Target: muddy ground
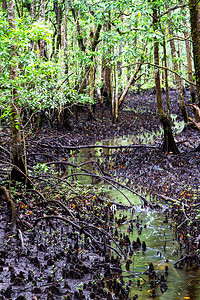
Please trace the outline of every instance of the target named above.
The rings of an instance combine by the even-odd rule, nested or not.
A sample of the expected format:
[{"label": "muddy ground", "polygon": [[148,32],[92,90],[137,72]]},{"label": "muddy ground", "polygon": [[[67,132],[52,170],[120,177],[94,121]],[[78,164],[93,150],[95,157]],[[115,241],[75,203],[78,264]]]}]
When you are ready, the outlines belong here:
[{"label": "muddy ground", "polygon": [[[19,183],[15,189],[9,187],[5,178],[7,166],[4,161],[10,162],[8,152],[1,152],[1,185],[6,186],[10,197],[14,202],[16,211],[16,224],[6,202],[6,195],[2,192],[0,211],[0,299],[129,299],[129,286],[123,282],[120,259],[124,258],[128,261],[127,256],[141,246],[138,240],[138,245],[131,245],[127,236],[118,236],[112,229],[116,224],[120,225],[125,220],[116,220],[111,209],[111,203],[105,200],[106,196],[102,190],[96,194],[96,187],[91,187],[90,191],[72,181],[61,181],[51,166],[51,161],[61,161],[56,170],[63,173],[67,171],[67,160],[75,153],[69,151],[68,146],[92,144],[103,139],[129,135],[134,138],[134,146],[117,150],[101,164],[101,171],[105,169],[106,175],[121,179],[121,183],[132,189],[133,188],[147,199],[152,209],[159,209],[163,202],[169,204],[169,209],[165,211],[166,222],[175,222],[177,228],[176,237],[184,250],[181,263],[190,261],[195,268],[199,263],[198,249],[199,245],[199,220],[200,152],[194,152],[195,148],[200,144],[200,133],[190,127],[175,135],[180,152],[177,156],[172,154],[168,155],[161,153],[162,135],[156,136],[156,132],[162,132],[156,113],[155,95],[152,90],[143,94],[130,94],[127,98],[121,109],[118,122],[113,124],[108,110],[97,105],[94,115],[96,120],[88,121],[87,109],[77,112],[77,118],[71,115],[69,120],[71,129],[53,130],[45,119],[42,128],[33,128],[26,132],[26,150],[29,175],[34,185],[32,189],[26,191]],[[182,121],[175,91],[171,90],[170,95],[173,113],[176,117],[176,121]],[[10,131],[4,125],[1,135],[1,146],[8,151]],[[46,170],[43,166],[34,169],[36,163],[49,163],[50,169]],[[150,138],[146,146],[141,146],[144,142],[141,132]],[[141,221],[137,219],[131,225],[136,231]],[[188,92],[185,97],[190,116],[189,97]],[[163,286],[162,278],[157,278],[157,284]],[[152,277],[151,264],[146,272]],[[142,206],[149,204],[143,201]],[[114,245],[114,238],[118,245]]]}]

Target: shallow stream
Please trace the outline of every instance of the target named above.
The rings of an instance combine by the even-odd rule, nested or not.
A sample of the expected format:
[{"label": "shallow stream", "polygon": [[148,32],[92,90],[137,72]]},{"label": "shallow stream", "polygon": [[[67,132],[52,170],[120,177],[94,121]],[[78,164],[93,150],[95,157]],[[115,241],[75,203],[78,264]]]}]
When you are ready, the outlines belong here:
[{"label": "shallow stream", "polygon": [[[178,250],[178,244],[174,239],[173,224],[164,222],[165,218],[162,210],[158,210],[142,209],[140,199],[126,190],[123,191],[135,206],[136,210],[117,210],[115,217],[123,216],[127,216],[127,220],[122,226],[114,225],[119,232],[126,235],[130,224],[128,220],[139,219],[142,225],[142,232],[138,234],[138,230],[134,223],[133,231],[129,235],[131,243],[139,237],[141,242],[145,241],[147,246],[146,251],[139,250],[135,250],[131,258],[130,272],[123,272],[124,280],[130,284],[130,292],[131,300],[136,293],[142,300],[152,299],[152,291],[150,287],[148,275],[141,274],[147,270],[150,262],[152,262],[155,270],[159,276],[164,273],[166,265],[169,269],[169,274],[164,276],[167,280],[168,290],[164,293],[160,292],[159,284],[156,288],[157,297],[154,299],[165,300],[176,300],[183,299],[200,300],[200,271],[187,271],[174,268],[173,265],[180,257],[180,253]],[[160,139],[161,134],[159,131],[153,135],[147,132],[134,137],[129,136],[123,137],[117,137],[111,140],[102,140],[98,145],[128,145],[138,143],[148,144]],[[91,160],[101,161],[103,157],[109,159],[110,154],[116,150],[105,148],[93,148],[89,149],[82,149],[75,153],[74,151],[70,161],[72,162],[79,163]],[[104,183],[108,195],[112,201],[119,202],[129,205],[126,199],[118,191]],[[93,183],[90,177],[79,176],[77,179],[82,183],[87,184]],[[88,165],[87,170],[94,173],[93,167]],[[177,124],[177,130],[182,131],[182,124]],[[140,273],[140,277],[131,275],[131,273]],[[124,261],[122,270],[126,270]],[[139,279],[140,281],[140,287],[137,285]],[[163,246],[166,242],[166,247]]]}]

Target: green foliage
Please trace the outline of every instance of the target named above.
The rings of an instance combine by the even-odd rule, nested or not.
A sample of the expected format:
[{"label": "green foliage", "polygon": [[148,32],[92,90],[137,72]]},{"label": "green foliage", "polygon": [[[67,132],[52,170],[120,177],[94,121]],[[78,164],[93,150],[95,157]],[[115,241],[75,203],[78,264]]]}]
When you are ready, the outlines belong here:
[{"label": "green foliage", "polygon": [[[81,34],[79,36],[68,1],[63,6],[63,13],[67,12],[68,16],[67,21],[67,55],[63,50],[53,52],[53,34],[57,34],[57,18],[52,1],[47,3],[48,21],[32,20],[25,8],[30,9],[30,1],[24,0],[24,16],[15,20],[16,28],[11,30],[5,13],[0,12],[0,107],[4,118],[9,117],[14,88],[17,89],[18,103],[22,108],[28,107],[34,110],[39,109],[55,109],[59,110],[67,104],[72,103],[92,103],[93,101],[87,89],[80,92],[79,86],[85,75],[86,68],[94,67],[96,76],[95,87],[102,86],[100,66],[103,58],[107,66],[114,66],[116,62],[129,66],[129,70],[123,73],[130,77],[136,61],[152,62],[155,35],[158,41],[162,46],[164,33],[166,37],[168,54],[170,52],[168,39],[172,38],[169,34],[168,14],[163,14],[166,9],[165,2],[159,0],[153,1],[113,0],[109,1],[103,0],[99,1],[95,0],[77,0],[71,1],[80,25]],[[180,9],[171,11],[174,29],[177,35],[183,35],[183,20],[188,21],[188,15],[180,15]],[[95,32],[100,23],[102,26],[98,42],[94,52],[90,49],[94,36],[90,37],[91,31]],[[159,25],[155,32],[152,26],[152,13],[155,6],[162,16],[159,20]],[[41,39],[45,41],[48,59],[41,59],[38,46]],[[145,74],[150,76],[149,82],[151,86],[153,75],[153,67],[147,68],[141,67]],[[65,59],[68,59],[68,70],[71,75],[68,82],[64,71]],[[17,70],[17,74],[11,81],[10,70],[15,65]],[[85,52],[80,49],[78,43],[78,38],[83,38]],[[177,62],[185,64],[186,54],[185,52]],[[119,87],[123,86],[125,79],[119,76]],[[169,7],[180,3],[176,1],[168,1]],[[186,71],[184,68],[181,75],[185,75]]]}]

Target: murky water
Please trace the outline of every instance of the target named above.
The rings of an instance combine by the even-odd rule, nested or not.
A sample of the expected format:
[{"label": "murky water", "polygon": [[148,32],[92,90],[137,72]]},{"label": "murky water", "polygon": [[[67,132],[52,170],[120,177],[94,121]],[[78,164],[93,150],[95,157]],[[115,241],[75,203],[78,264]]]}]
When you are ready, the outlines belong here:
[{"label": "murky water", "polygon": [[[131,243],[139,237],[141,242],[145,241],[147,247],[145,252],[140,249],[135,251],[131,259],[130,271],[134,273],[140,273],[142,278],[131,276],[124,280],[128,282],[131,280],[131,297],[133,297],[136,293],[140,299],[152,299],[151,295],[152,291],[149,284],[149,279],[148,275],[142,275],[148,268],[149,263],[152,262],[159,278],[161,274],[164,274],[167,281],[168,288],[166,292],[162,294],[158,285],[155,292],[159,295],[155,298],[160,300],[179,299],[191,299],[195,300],[200,299],[200,289],[199,285],[200,281],[200,271],[186,271],[174,268],[173,265],[178,260],[180,255],[176,255],[178,248],[178,243],[174,239],[174,234],[171,223],[165,225],[164,220],[163,212],[159,211],[154,211],[137,207],[135,213],[132,215],[131,211],[123,211],[119,210],[116,215],[122,214],[127,217],[127,220],[135,219],[139,218],[140,222],[142,221],[142,233],[138,234],[137,226],[134,226],[133,232],[129,234],[129,236]],[[118,227],[119,233],[127,234],[128,222],[123,225]],[[166,265],[169,269],[169,273],[166,277],[165,272],[164,273]],[[139,278],[140,280],[141,288],[136,285]],[[126,270],[124,261],[123,269]],[[111,191],[114,197],[115,192]],[[125,271],[123,275],[128,275]],[[163,246],[166,242],[166,248]]]},{"label": "murky water", "polygon": [[[139,218],[142,225],[142,231],[140,235],[134,222],[134,229],[129,235],[131,243],[139,237],[142,243],[144,240],[147,246],[146,251],[139,250],[135,250],[131,258],[130,271],[123,273],[124,279],[130,286],[130,294],[132,299],[136,293],[142,300],[152,299],[152,291],[150,287],[148,275],[141,274],[147,270],[150,262],[152,262],[155,270],[159,276],[164,273],[166,265],[169,269],[169,274],[164,276],[167,280],[168,289],[164,294],[160,290],[159,285],[156,287],[157,299],[162,300],[176,300],[183,299],[200,300],[200,271],[188,271],[177,269],[173,267],[175,261],[179,260],[180,252],[177,256],[178,244],[174,239],[173,224],[168,223],[164,223],[164,216],[162,211],[154,211],[147,209],[141,209],[140,205],[141,203],[139,198],[130,192],[122,190],[136,207],[135,213],[131,210],[117,210],[116,215],[117,219],[120,213],[122,215],[127,216],[127,222],[121,226],[117,226],[119,233],[127,234],[129,224],[128,220]],[[157,134],[151,135],[147,132],[134,137],[129,136],[123,137],[117,137],[111,140],[104,140],[98,143],[102,145],[127,145],[139,143],[149,144],[160,139],[161,134],[158,130]],[[78,163],[90,160],[100,161],[102,157],[108,159],[114,149],[90,148],[92,149],[80,149],[69,161]],[[114,202],[121,202],[125,204],[129,204],[123,195],[113,188],[106,186],[108,195]],[[88,184],[92,183],[91,177],[79,176],[78,179],[81,183]],[[177,125],[177,130],[180,131],[183,129],[183,123]],[[95,172],[92,166],[88,164],[87,171]],[[126,270],[124,261],[122,270]],[[138,278],[140,281],[140,288],[137,284]],[[135,276],[134,275],[139,273],[141,277]],[[163,246],[166,242],[166,248]]]}]

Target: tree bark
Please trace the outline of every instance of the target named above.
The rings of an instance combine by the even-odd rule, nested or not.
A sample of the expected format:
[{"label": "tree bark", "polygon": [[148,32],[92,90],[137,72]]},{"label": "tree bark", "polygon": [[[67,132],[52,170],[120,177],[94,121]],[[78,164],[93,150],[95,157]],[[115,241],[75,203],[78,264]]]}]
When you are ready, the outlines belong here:
[{"label": "tree bark", "polygon": [[171,109],[169,96],[169,92],[168,77],[167,62],[167,58],[166,43],[165,34],[163,31],[163,44],[164,60],[164,64],[165,68],[164,72],[166,93],[166,100],[168,111],[168,118],[170,121],[171,117]]},{"label": "tree bark", "polygon": [[[41,0],[41,20],[44,21],[45,21],[45,0]],[[45,43],[44,39],[41,39],[40,42],[40,57],[43,58],[44,56],[45,47]]]},{"label": "tree bark", "polygon": [[34,20],[35,19],[36,9],[36,0],[32,0],[31,3],[31,7],[30,11],[31,19]]},{"label": "tree bark", "polygon": [[136,77],[140,70],[141,70],[141,65],[143,64],[139,63],[138,63],[135,68],[134,73],[130,78],[127,85],[121,95],[119,99],[119,107],[121,106],[131,86],[134,85],[135,82],[137,78]]},{"label": "tree bark", "polygon": [[117,122],[118,120],[118,111],[119,107],[118,96],[119,82],[118,71],[118,67],[116,62],[115,67],[115,99],[114,97],[115,101],[115,105],[114,118],[114,122]]},{"label": "tree bark", "polygon": [[200,9],[199,2],[195,0],[189,0],[190,20],[191,27],[191,31],[193,47],[193,55],[195,70],[196,82],[196,86],[198,101],[198,105],[200,108]]},{"label": "tree bark", "polygon": [[[23,177],[21,171],[20,173],[18,169],[16,169],[19,168],[25,175],[26,171],[23,159],[23,153],[21,141],[20,124],[20,109],[18,103],[18,95],[17,90],[14,84],[12,86],[11,92],[12,98],[11,115],[11,119],[12,141],[12,149],[13,164],[18,168],[13,167],[13,168],[11,172],[11,179],[20,181],[20,180],[25,182],[25,178],[21,178]],[[11,0],[7,2],[8,19],[10,28],[15,31],[15,5],[13,1],[14,0]],[[11,62],[10,71],[10,78],[12,83],[16,80],[17,74],[17,65],[12,63]],[[16,50],[14,45],[12,45],[12,57],[16,57]]]},{"label": "tree bark", "polygon": [[[102,82],[103,80],[102,92],[103,98],[105,99],[105,103],[110,109],[112,113],[113,94],[112,77],[112,67],[110,63],[110,59],[103,56],[102,61]],[[104,27],[106,32],[107,32],[111,31],[110,12],[109,13],[109,19]],[[110,53],[113,50],[111,46],[109,50]],[[106,53],[105,54],[106,56]]]},{"label": "tree bark", "polygon": [[[161,93],[160,76],[160,72],[158,67],[155,67],[154,71],[155,73],[155,81],[156,91],[157,109],[161,124],[162,123],[164,131],[164,140],[162,148],[162,151],[166,153],[170,153],[171,152],[176,154],[180,152],[179,151],[175,143],[172,131],[171,124],[170,120],[167,117],[164,111],[163,106]],[[156,35],[154,38],[154,64],[159,67],[159,46]],[[155,31],[156,31],[158,24],[158,20],[156,4],[155,5],[153,9],[153,27]]]},{"label": "tree bark", "polygon": [[[191,48],[189,39],[189,35],[187,31],[188,30],[183,30],[184,37],[185,39],[185,43],[187,58],[187,64],[188,78],[190,82],[194,82],[193,77],[192,65]],[[191,99],[193,104],[196,103],[195,88],[193,84],[190,84],[190,89]],[[183,19],[183,23],[185,27],[186,28],[187,28],[186,13],[183,9],[183,11],[182,13],[185,18]],[[183,0],[181,0],[181,3],[183,3]]]},{"label": "tree bark", "polygon": [[[188,116],[186,108],[185,103],[182,86],[181,82],[181,78],[179,76],[175,75],[175,83],[177,87],[178,98],[180,106],[180,107],[184,121],[187,125],[188,120]],[[175,72],[177,72],[179,68],[178,67],[177,59],[176,54],[176,49],[174,39],[172,38],[171,37],[170,42],[171,54],[173,67]],[[169,10],[167,14],[168,16],[169,30],[169,34],[173,37],[173,25],[171,19],[171,11]],[[169,7],[170,6],[166,5],[166,9],[169,9]]]},{"label": "tree bark", "polygon": [[[69,74],[69,70],[68,53],[68,25],[67,23],[68,11],[66,7],[66,6],[65,4],[65,8],[64,25],[64,48],[65,64],[65,75],[68,75]],[[69,80],[67,80],[67,84],[69,84]]]},{"label": "tree bark", "polygon": [[2,0],[2,11],[5,12],[7,11],[7,4],[6,0]]},{"label": "tree bark", "polygon": [[57,0],[55,0],[54,3],[54,11],[56,16],[57,30],[56,29],[57,34],[56,51],[58,54],[60,47],[61,49],[61,31],[62,17],[63,15],[62,10],[62,6],[60,2],[59,4]]}]

